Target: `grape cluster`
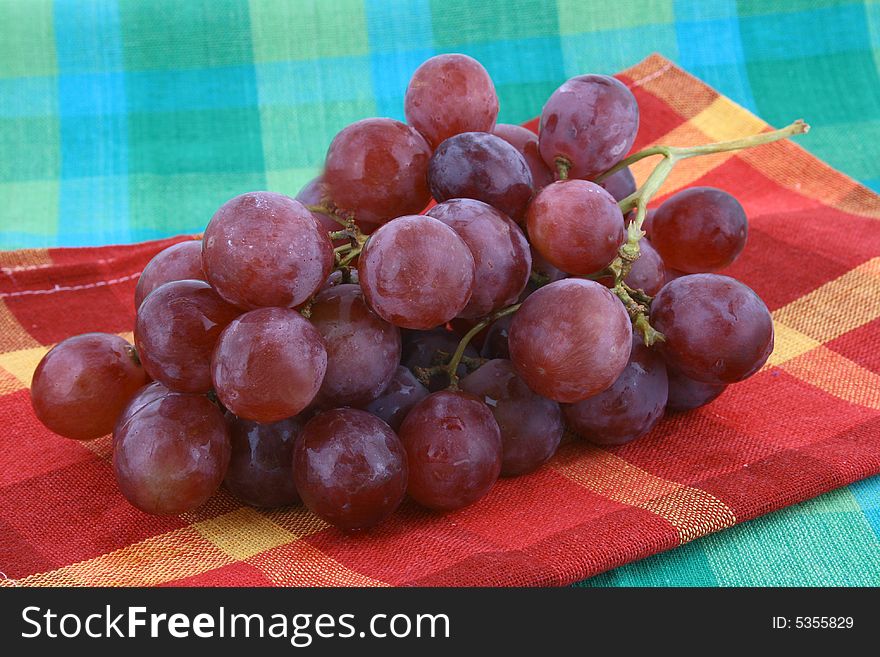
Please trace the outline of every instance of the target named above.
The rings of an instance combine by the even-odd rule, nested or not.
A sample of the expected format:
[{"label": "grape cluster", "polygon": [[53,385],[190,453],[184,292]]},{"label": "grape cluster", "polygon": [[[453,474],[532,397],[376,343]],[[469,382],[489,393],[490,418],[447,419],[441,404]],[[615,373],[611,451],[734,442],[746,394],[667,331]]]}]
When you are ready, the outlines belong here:
[{"label": "grape cluster", "polygon": [[265,508],[303,503],[320,518],[347,531],[371,527],[394,512],[406,495],[429,509],[448,511],[472,504],[487,494],[497,479],[530,473],[551,459],[567,429],[599,445],[620,445],[647,434],[664,414],[703,406],[762,367],[773,347],[773,323],[765,304],[744,284],[715,272],[734,262],[746,243],[747,221],[741,204],[722,190],[700,187],[678,192],[646,217],[653,177],[639,190],[626,163],[639,126],[639,106],[628,88],[610,76],[586,75],[571,79],[551,95],[542,112],[540,134],[496,122],[499,104],[491,78],[478,61],[451,53],[431,58],[416,71],[405,94],[405,123],[383,118],[363,119],[343,129],[330,144],[323,173],[294,198],[261,190],[236,196],[217,210],[201,238],[167,247],[146,266],[137,285],[134,347],[118,336],[95,333],[69,338],[50,350],[35,371],[31,393],[35,414],[52,432],[82,441],[113,433],[113,467],[121,492],[135,507],[153,514],[183,514],[203,504],[222,485],[247,504]]}]

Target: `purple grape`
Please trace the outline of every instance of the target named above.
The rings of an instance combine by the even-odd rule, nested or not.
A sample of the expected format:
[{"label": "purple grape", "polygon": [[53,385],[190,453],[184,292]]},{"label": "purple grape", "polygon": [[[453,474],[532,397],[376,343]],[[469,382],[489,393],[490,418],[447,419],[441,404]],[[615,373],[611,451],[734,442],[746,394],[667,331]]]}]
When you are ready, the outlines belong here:
[{"label": "purple grape", "polygon": [[428,396],[429,392],[406,366],[398,366],[389,384],[379,397],[370,402],[364,409],[386,422],[393,430],[397,431],[408,413],[418,402]]},{"label": "purple grape", "polygon": [[654,299],[651,308],[651,325],[665,335],[665,340],[659,343],[659,349],[670,366],[686,376],[705,383],[720,385],[739,382],[758,371],[772,352],[774,341],[773,321],[765,304],[750,288],[732,278],[714,274],[694,274],[678,278],[665,285]]},{"label": "purple grape", "polygon": [[292,505],[300,502],[291,469],[295,444],[302,431],[302,422],[295,417],[268,424],[263,424],[239,418],[228,412],[226,416],[229,427],[231,442],[231,458],[224,482],[227,489],[244,502],[252,506],[269,508]]},{"label": "purple grape", "polygon": [[540,152],[546,164],[555,171],[560,160],[569,165],[568,178],[591,179],[609,169],[626,156],[634,142],[639,126],[639,109],[633,93],[615,78],[602,75],[582,75],[568,80],[551,95],[542,111],[539,138]]},{"label": "purple grape", "polygon": [[490,133],[468,132],[451,137],[438,146],[429,162],[428,181],[432,195],[439,203],[454,198],[468,198],[482,201],[501,211],[517,222],[521,222],[533,191],[533,183],[529,167],[520,152],[506,141]]},{"label": "purple grape", "polygon": [[509,360],[495,359],[486,363],[461,381],[461,388],[481,399],[489,407],[499,426],[502,443],[502,461],[501,476],[510,477],[522,475],[535,470],[552,457],[560,443],[564,430],[561,410],[558,403],[540,396],[533,392],[517,374]]},{"label": "purple grape", "polygon": [[620,445],[636,439],[648,433],[662,417],[667,402],[668,388],[666,368],[662,358],[657,352],[645,346],[638,335],[634,335],[631,354],[627,366],[611,387],[596,395],[565,408],[565,417],[569,426],[583,438],[600,445]]}]

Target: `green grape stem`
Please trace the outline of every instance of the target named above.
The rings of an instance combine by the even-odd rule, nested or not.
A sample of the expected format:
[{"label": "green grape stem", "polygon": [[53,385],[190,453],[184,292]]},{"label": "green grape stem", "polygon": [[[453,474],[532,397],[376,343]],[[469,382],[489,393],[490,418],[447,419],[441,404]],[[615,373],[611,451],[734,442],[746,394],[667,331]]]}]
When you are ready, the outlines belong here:
[{"label": "green grape stem", "polygon": [[640,188],[619,202],[620,209],[624,214],[635,209],[635,216],[627,228],[627,239],[619,250],[618,255],[608,268],[614,278],[613,292],[623,303],[631,317],[635,328],[642,334],[645,344],[649,346],[665,337],[652,328],[647,318],[651,299],[641,291],[634,291],[622,282],[640,255],[639,242],[645,234],[642,228],[647,212],[647,204],[656,195],[677,162],[691,157],[739,150],[770,143],[809,131],[809,125],[800,118],[784,128],[733,140],[689,147],[661,146],[652,146],[629,156],[597,177],[595,182],[602,182],[615,173],[636,162],[648,157],[660,155],[662,158]]},{"label": "green grape stem", "polygon": [[571,162],[564,157],[560,156],[555,159],[556,169],[558,180],[562,181],[567,180],[569,176],[569,172],[571,168]]},{"label": "green grape stem", "polygon": [[368,238],[364,237],[362,242],[359,238],[357,244],[351,247],[345,255],[340,257],[335,269],[342,269],[347,268],[350,264],[362,251]]},{"label": "green grape stem", "polygon": [[468,345],[476,335],[502,317],[515,313],[522,306],[521,302],[502,309],[484,318],[468,331],[461,339],[456,350],[449,362],[444,368],[450,380],[449,389],[454,390],[459,390],[459,379],[457,371],[459,365],[464,357],[464,353]]},{"label": "green grape stem", "polygon": [[550,282],[550,277],[534,269],[530,273],[530,282],[536,286],[541,287],[545,285]]},{"label": "green grape stem", "polygon": [[326,215],[347,229],[353,224],[352,220],[339,216],[334,208],[328,205],[322,204],[318,205],[304,205],[311,212],[321,213]]},{"label": "green grape stem", "polygon": [[328,231],[329,238],[333,241],[344,239],[350,239],[354,236],[352,232],[347,229],[336,231]]}]

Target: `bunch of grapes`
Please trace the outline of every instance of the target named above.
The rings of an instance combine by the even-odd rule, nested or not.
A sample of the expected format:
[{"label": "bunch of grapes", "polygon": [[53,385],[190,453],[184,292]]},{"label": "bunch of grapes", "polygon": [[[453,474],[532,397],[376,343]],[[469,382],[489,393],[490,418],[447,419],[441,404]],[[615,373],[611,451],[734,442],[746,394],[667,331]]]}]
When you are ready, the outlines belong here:
[{"label": "bunch of grapes", "polygon": [[[496,124],[499,104],[492,80],[477,60],[454,54],[433,57],[416,70],[405,95],[406,123],[384,118],[363,119],[341,130],[330,144],[323,172],[294,198],[271,192],[248,192],[225,203],[210,220],[202,239],[182,242],[162,251],[145,267],[136,287],[135,346],[114,335],[95,333],[69,338],[50,350],[35,371],[30,395],[36,415],[49,429],[70,439],[87,440],[113,433],[113,468],[121,492],[135,507],[152,514],[181,514],[201,506],[222,485],[248,505],[274,507],[303,503],[320,518],[347,531],[368,528],[394,512],[406,495],[429,509],[448,512],[474,503],[487,494],[499,476],[514,477],[534,471],[554,455],[566,428],[599,445],[619,445],[646,435],[664,414],[700,407],[761,368],[773,348],[773,324],[765,304],[744,284],[715,272],[734,262],[746,243],[747,221],[741,204],[722,190],[695,187],[673,195],[648,216],[647,203],[677,159],[770,141],[804,130],[804,126],[710,147],[654,149],[628,156],[639,126],[639,106],[627,86],[602,74],[577,76],[556,89],[543,108],[539,135],[517,126]],[[665,158],[639,190],[627,165],[650,154]]]}]

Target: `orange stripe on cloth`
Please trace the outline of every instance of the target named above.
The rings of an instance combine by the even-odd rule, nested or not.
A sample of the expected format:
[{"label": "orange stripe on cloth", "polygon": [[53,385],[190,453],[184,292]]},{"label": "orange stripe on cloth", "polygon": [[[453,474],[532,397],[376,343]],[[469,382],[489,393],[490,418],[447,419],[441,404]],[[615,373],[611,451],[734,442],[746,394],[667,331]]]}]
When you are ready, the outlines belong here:
[{"label": "orange stripe on cloth", "polygon": [[[677,163],[670,173],[660,190],[659,195],[671,194],[691,184],[731,158],[734,154],[728,153],[719,153],[696,158],[685,159]],[[686,123],[677,127],[656,141],[661,144],[675,146],[688,146],[707,142],[709,138],[691,123]],[[631,169],[638,185],[643,184],[660,160],[656,157],[649,157],[632,164]]]},{"label": "orange stripe on cloth", "polygon": [[27,349],[40,346],[38,341],[33,338],[22,325],[10,310],[5,301],[0,298],[0,352],[7,352],[16,350]]},{"label": "orange stripe on cloth", "polygon": [[580,442],[562,447],[556,457],[549,465],[564,476],[598,494],[618,502],[649,511],[667,520],[678,532],[682,544],[702,536],[732,526],[736,523],[735,514],[724,503],[705,491],[655,476],[617,456],[597,447]]},{"label": "orange stripe on cloth", "polygon": [[739,157],[745,162],[779,185],[825,206],[829,206],[852,215],[868,218],[880,219],[880,204],[875,193],[861,185],[852,179],[811,156],[805,157],[805,150],[795,141],[785,141],[739,152]]},{"label": "orange stripe on cloth", "polygon": [[196,575],[244,560],[255,567],[278,584],[298,585],[386,586],[382,582],[351,570],[301,539],[328,526],[303,508],[271,514],[285,516],[304,531],[298,535],[273,522],[268,516],[250,508],[240,508],[221,516],[153,537],[110,553],[52,571],[32,575],[16,580],[0,580],[0,586],[152,586]]},{"label": "orange stripe on cloth", "polygon": [[687,121],[701,112],[719,97],[719,93],[676,66],[670,66],[670,62],[661,56],[655,54],[625,72],[626,75],[634,80],[632,86],[639,86],[658,98]]},{"label": "orange stripe on cloth", "polygon": [[[858,216],[880,219],[880,205],[876,194],[852,179],[806,153],[796,142],[786,141],[734,153],[695,158],[714,165],[704,168],[705,173],[733,156],[738,157],[778,184],[818,203]],[[669,62],[659,55],[653,55],[625,73],[636,80],[632,86],[639,86],[658,98],[683,117],[693,128],[702,132],[712,141],[727,140],[761,132],[770,126],[746,109],[724,97],[700,80],[680,69],[669,66]],[[672,179],[663,187],[662,194],[671,193],[689,184]],[[672,134],[657,140],[657,144],[686,146],[702,142],[674,143]],[[637,180],[642,181],[649,171],[636,175]],[[791,120],[803,118],[809,122],[810,117],[791,116]],[[686,163],[679,163],[677,170]]]},{"label": "orange stripe on cloth", "polygon": [[7,371],[0,367],[0,397],[22,390],[23,386],[17,378]]},{"label": "orange stripe on cloth", "polygon": [[0,581],[4,586],[149,586],[199,574],[232,563],[232,558],[203,537],[193,527],[185,527],[133,544],[112,552],[49,572],[31,575],[17,580]]},{"label": "orange stripe on cloth", "polygon": [[52,266],[53,262],[48,249],[24,249],[13,251],[6,251],[0,252],[0,281],[4,277],[14,282],[17,275],[26,272],[39,270],[48,268]]},{"label": "orange stripe on cloth", "polygon": [[[387,586],[388,584],[348,568],[306,541],[296,540],[280,545],[275,548],[255,554],[247,559],[247,563],[257,568],[277,585],[286,586],[364,586],[368,587]],[[264,517],[281,530],[300,538],[306,537],[328,528],[328,524],[303,507],[296,507],[288,509],[263,512]]]},{"label": "orange stripe on cloth", "polygon": [[[684,147],[711,142],[727,141],[760,133],[768,128],[767,124],[724,97],[719,96],[687,122],[676,128],[657,140],[659,144]],[[660,191],[660,195],[671,194],[691,185],[737,155],[737,152],[731,151],[686,159],[678,162],[665,181]],[[632,168],[637,181],[641,184],[651,172],[659,161],[655,157],[637,162]]]},{"label": "orange stripe on cloth", "polygon": [[880,376],[823,345],[782,364],[781,369],[801,380],[810,384],[833,396],[853,404],[880,411]]}]

